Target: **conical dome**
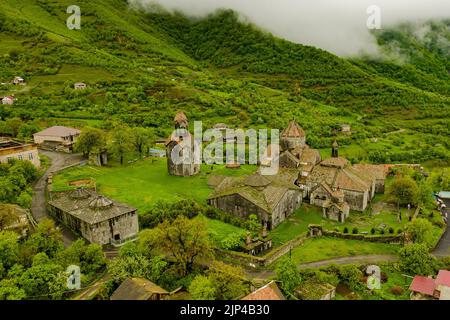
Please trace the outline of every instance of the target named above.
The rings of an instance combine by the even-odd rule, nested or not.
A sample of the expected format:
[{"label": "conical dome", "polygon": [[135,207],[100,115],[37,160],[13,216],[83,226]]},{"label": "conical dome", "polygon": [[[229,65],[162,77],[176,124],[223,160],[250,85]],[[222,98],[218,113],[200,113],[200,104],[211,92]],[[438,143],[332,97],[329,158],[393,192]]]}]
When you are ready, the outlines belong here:
[{"label": "conical dome", "polygon": [[295,138],[305,137],[305,132],[298,124],[295,120],[291,120],[293,121],[290,121],[287,127],[282,133],[282,137]]},{"label": "conical dome", "polygon": [[73,199],[86,199],[90,197],[90,194],[86,189],[82,188],[78,188],[70,193],[69,197]]},{"label": "conical dome", "polygon": [[90,207],[93,209],[103,209],[109,207],[113,205],[113,202],[109,199],[103,196],[99,195],[89,203],[89,207]]},{"label": "conical dome", "polygon": [[244,182],[246,185],[254,187],[263,187],[269,185],[271,181],[267,178],[259,174],[254,174],[247,177]]},{"label": "conical dome", "polygon": [[188,121],[187,117],[183,111],[179,112],[175,115],[174,120],[175,124],[175,128],[182,128],[187,129],[188,127]]}]

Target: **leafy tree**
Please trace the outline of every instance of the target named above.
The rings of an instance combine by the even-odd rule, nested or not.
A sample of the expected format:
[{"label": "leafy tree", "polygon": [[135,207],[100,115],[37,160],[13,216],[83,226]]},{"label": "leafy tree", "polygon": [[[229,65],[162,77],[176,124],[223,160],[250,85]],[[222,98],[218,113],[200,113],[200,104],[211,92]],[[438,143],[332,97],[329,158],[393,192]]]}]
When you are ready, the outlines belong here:
[{"label": "leafy tree", "polygon": [[193,280],[190,285],[188,290],[191,295],[192,299],[197,300],[215,300],[216,296],[215,287],[212,281],[207,277],[202,275],[197,275]]},{"label": "leafy tree", "polygon": [[433,172],[430,176],[430,182],[435,191],[437,191],[450,190],[450,168],[445,168],[441,170]]},{"label": "leafy tree", "polygon": [[300,284],[301,280],[300,274],[296,265],[290,258],[283,258],[277,265],[275,270],[277,276],[277,280],[281,282],[281,288],[286,295],[292,295],[295,288]]},{"label": "leafy tree", "polygon": [[16,283],[13,279],[4,279],[0,281],[0,300],[22,300],[26,298],[26,294],[24,290],[19,288]]},{"label": "leafy tree", "polygon": [[110,149],[114,155],[120,159],[120,163],[123,164],[124,160],[124,156],[132,149],[132,137],[128,128],[126,127],[120,126],[115,128],[113,133],[112,138]]},{"label": "leafy tree", "polygon": [[422,218],[414,219],[406,225],[406,231],[410,239],[415,243],[425,244],[427,247],[431,247],[433,244],[433,226],[431,222],[426,219]]},{"label": "leafy tree", "polygon": [[5,269],[7,269],[11,267],[18,261],[19,251],[18,235],[14,232],[10,231],[0,231],[0,261]]},{"label": "leafy tree", "polygon": [[136,127],[131,129],[131,140],[135,151],[139,153],[140,158],[142,158],[142,155],[149,145],[150,145],[151,139],[150,131],[147,129],[139,127]]},{"label": "leafy tree", "polygon": [[430,275],[434,272],[435,258],[429,254],[428,249],[425,244],[409,244],[399,250],[399,256],[400,258],[399,265],[402,271],[408,273],[412,275]]},{"label": "leafy tree", "polygon": [[215,289],[215,293],[216,299],[221,300],[229,300],[238,298],[244,295],[247,291],[247,287],[244,282],[245,278],[243,269],[239,267],[232,266],[218,261],[214,261],[211,265],[207,272],[208,277],[212,283]]},{"label": "leafy tree", "polygon": [[261,229],[261,224],[257,216],[258,215],[252,214],[250,215],[249,215],[247,223],[247,229],[252,232],[255,233],[259,232]]},{"label": "leafy tree", "polygon": [[201,221],[197,220],[191,220],[183,216],[178,216],[173,222],[165,221],[157,227],[159,237],[157,240],[162,250],[171,254],[179,268],[180,274],[183,276],[187,275],[192,269],[194,262],[203,258],[208,258],[212,256],[212,250],[205,224]]},{"label": "leafy tree", "polygon": [[150,260],[142,255],[134,255],[132,256],[124,256],[113,259],[108,265],[108,272],[111,276],[113,281],[117,284],[119,284],[129,277],[141,277],[157,283],[168,266],[167,262],[163,260],[161,256],[156,256]]},{"label": "leafy tree", "polygon": [[60,298],[61,292],[64,291],[64,287],[60,279],[63,269],[59,264],[51,263],[36,264],[29,268],[24,272],[19,280],[20,287],[24,289],[28,297],[37,297]]},{"label": "leafy tree", "polygon": [[104,134],[101,130],[93,128],[88,128],[83,131],[78,138],[74,146],[74,150],[77,152],[82,152],[85,157],[89,157],[91,153],[94,149],[103,149],[106,145],[106,139]]},{"label": "leafy tree", "polygon": [[355,265],[345,265],[339,268],[339,276],[340,280],[344,282],[348,285],[350,289],[357,291],[357,290],[361,290],[363,286],[361,280],[363,276],[363,274],[361,270]]},{"label": "leafy tree", "polygon": [[41,252],[46,253],[48,257],[52,258],[56,256],[58,252],[64,249],[61,232],[56,228],[53,220],[49,219],[44,219],[38,224],[34,233],[26,240],[25,245],[30,252],[35,254]]},{"label": "leafy tree", "polygon": [[413,179],[408,176],[403,177],[396,177],[390,186],[388,193],[390,194],[394,201],[399,206],[403,206],[409,204],[415,204],[418,202],[419,190],[417,184]]}]

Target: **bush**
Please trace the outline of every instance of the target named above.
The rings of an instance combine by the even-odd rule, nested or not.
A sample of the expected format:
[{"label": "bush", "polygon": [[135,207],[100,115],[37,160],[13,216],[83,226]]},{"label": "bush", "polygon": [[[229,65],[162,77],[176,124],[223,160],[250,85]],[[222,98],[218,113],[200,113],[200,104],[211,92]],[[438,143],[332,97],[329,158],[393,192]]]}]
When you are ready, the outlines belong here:
[{"label": "bush", "polygon": [[385,234],[385,231],[382,227],[380,230],[380,234],[383,235]]},{"label": "bush", "polygon": [[403,233],[403,231],[400,227],[397,231],[397,234],[399,234]]},{"label": "bush", "polygon": [[396,285],[392,287],[391,286],[390,291],[391,293],[397,296],[399,296],[403,294],[404,290],[403,288],[397,285]]},{"label": "bush", "polygon": [[376,232],[375,228],[371,228],[370,232],[373,236]]},{"label": "bush", "polygon": [[352,230],[352,234],[358,234],[358,228],[354,227]]},{"label": "bush", "polygon": [[347,234],[349,231],[347,227],[344,227],[343,232],[345,234]]},{"label": "bush", "polygon": [[394,233],[394,230],[391,226],[389,229],[389,233],[392,234]]}]

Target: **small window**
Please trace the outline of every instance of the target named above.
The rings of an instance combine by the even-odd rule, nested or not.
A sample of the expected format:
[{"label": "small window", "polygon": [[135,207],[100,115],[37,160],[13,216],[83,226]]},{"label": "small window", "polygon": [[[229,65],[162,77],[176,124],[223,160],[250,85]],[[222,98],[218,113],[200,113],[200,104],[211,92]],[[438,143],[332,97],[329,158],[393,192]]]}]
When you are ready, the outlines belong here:
[{"label": "small window", "polygon": [[18,159],[21,160],[23,160],[23,156],[22,155],[18,155]]},{"label": "small window", "polygon": [[29,160],[33,160],[33,154],[31,153],[29,153]]}]

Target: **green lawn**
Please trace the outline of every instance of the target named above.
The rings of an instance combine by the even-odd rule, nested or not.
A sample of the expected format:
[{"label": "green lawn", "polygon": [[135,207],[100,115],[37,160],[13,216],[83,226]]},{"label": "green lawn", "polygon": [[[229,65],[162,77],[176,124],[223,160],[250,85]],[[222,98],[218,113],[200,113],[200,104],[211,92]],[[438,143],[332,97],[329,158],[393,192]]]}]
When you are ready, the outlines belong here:
[{"label": "green lawn", "polygon": [[182,199],[192,199],[204,204],[212,189],[207,186],[207,180],[210,174],[231,175],[235,175],[250,174],[256,170],[256,166],[249,166],[245,165],[236,170],[230,169],[226,169],[224,165],[214,165],[212,171],[210,166],[203,165],[201,174],[193,177],[181,177],[171,176],[167,173],[166,158],[159,158],[153,159],[149,158],[132,164],[122,166],[118,165],[104,167],[88,166],[76,167],[68,169],[55,176],[53,180],[53,190],[58,191],[69,190],[73,188],[67,182],[83,179],[93,178],[96,182],[98,192],[114,199],[134,206],[141,212],[147,211],[157,200],[172,201],[176,201]]},{"label": "green lawn", "polygon": [[219,243],[229,235],[232,234],[239,234],[244,232],[245,230],[236,226],[214,219],[210,219],[202,215],[197,216],[193,219],[204,221],[213,239],[218,243]]},{"label": "green lawn", "polygon": [[355,240],[351,240],[335,238],[322,237],[320,238],[310,238],[305,241],[303,245],[295,248],[291,251],[292,258],[296,264],[299,264],[342,257],[373,254],[395,254],[401,246],[395,245],[375,243]]},{"label": "green lawn", "polygon": [[398,221],[396,213],[388,212],[380,212],[379,214],[372,216],[366,212],[363,213],[352,211],[345,223],[341,223],[323,218],[321,208],[309,205],[304,203],[301,208],[294,212],[289,218],[274,229],[271,233],[274,243],[274,245],[280,245],[292,239],[298,235],[307,232],[309,224],[319,224],[329,230],[335,230],[336,227],[341,233],[346,226],[351,233],[354,227],[358,228],[358,232],[370,232],[371,228],[379,228],[381,224],[386,224],[385,231],[387,235],[389,227],[394,228],[395,233],[399,228],[403,228],[408,221],[404,212],[402,222]]}]

